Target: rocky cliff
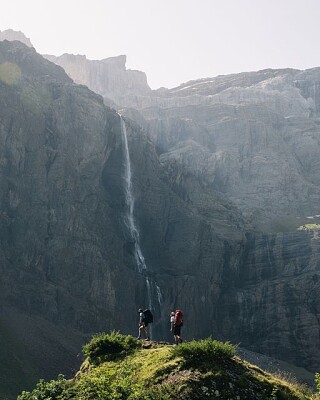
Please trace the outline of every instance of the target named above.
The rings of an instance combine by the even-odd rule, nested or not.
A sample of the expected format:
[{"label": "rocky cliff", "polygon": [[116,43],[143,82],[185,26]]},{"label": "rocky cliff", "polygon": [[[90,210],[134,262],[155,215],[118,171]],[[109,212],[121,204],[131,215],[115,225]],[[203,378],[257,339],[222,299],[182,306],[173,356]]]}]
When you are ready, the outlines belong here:
[{"label": "rocky cliff", "polygon": [[145,73],[135,70],[126,69],[126,55],[108,58],[101,60],[89,60],[83,55],[64,54],[58,57],[51,55],[45,55],[46,58],[58,65],[62,66],[69,76],[77,83],[85,84],[92,90],[104,96],[107,104],[114,106],[123,102],[123,99],[130,97],[143,96],[149,94],[151,90],[148,85]]},{"label": "rocky cliff", "polygon": [[320,68],[303,71],[290,69],[278,70],[266,70],[191,81],[173,89],[148,90],[145,85],[132,85],[132,90],[116,81],[116,86],[122,89],[120,93],[102,83],[102,74],[106,80],[116,79],[125,69],[124,63],[112,71],[96,73],[94,61],[85,62],[95,79],[89,78],[80,72],[82,63],[74,56],[65,56],[50,59],[62,66],[72,78],[104,96],[107,102],[114,101],[113,107],[127,108],[126,113],[149,131],[164,162],[177,163],[215,189],[221,192],[241,210],[249,221],[260,230],[270,231],[287,230],[299,225],[297,219],[320,213],[318,203],[319,193],[319,146]]},{"label": "rocky cliff", "polygon": [[[85,336],[97,331],[115,329],[133,333],[136,328],[136,309],[152,300],[155,312],[154,337],[168,338],[167,321],[169,310],[178,306],[185,310],[186,323],[184,335],[186,339],[211,335],[234,341],[253,350],[279,356],[314,371],[319,362],[319,302],[316,292],[320,266],[318,236],[310,232],[254,234],[252,226],[265,224],[268,216],[275,218],[291,215],[297,216],[316,211],[319,197],[317,175],[318,118],[317,85],[311,85],[318,71],[269,71],[195,82],[170,91],[163,90],[146,97],[148,105],[133,103],[139,110],[127,109],[122,112],[139,122],[125,120],[131,162],[134,203],[134,215],[147,268],[141,275],[137,269],[134,251],[136,244],[125,223],[126,203],[124,184],[125,165],[123,134],[119,114],[105,106],[102,97],[73,82],[62,69],[20,43],[4,41],[0,43],[0,203],[1,329],[9,344],[1,354],[11,368],[2,370],[3,377],[18,387],[16,376],[24,376],[26,381],[59,372],[77,365],[76,350]],[[41,356],[35,344],[40,344]],[[309,97],[314,87],[314,98]]]},{"label": "rocky cliff", "polygon": [[11,41],[19,41],[23,43],[29,47],[33,47],[33,46],[29,38],[26,37],[23,32],[19,31],[17,31],[10,29],[6,29],[8,30],[0,31],[0,41],[6,40]]},{"label": "rocky cliff", "polygon": [[196,81],[162,93],[161,97],[154,97],[143,104],[136,104],[145,119],[151,135],[155,141],[163,162],[177,162],[185,169],[199,177],[216,190],[221,192],[240,209],[248,220],[260,230],[275,231],[284,229],[289,230],[301,224],[296,220],[319,213],[318,201],[320,192],[319,179],[319,142],[320,137],[319,122],[319,69],[306,71],[286,70],[269,70]]},{"label": "rocky cliff", "polygon": [[[153,290],[149,298],[145,275],[138,273],[133,252],[134,243],[124,222],[125,209],[123,136],[119,115],[104,106],[102,98],[84,87],[74,84],[64,71],[19,42],[2,41],[0,45],[0,141],[1,233],[0,250],[2,278],[1,283],[2,325],[7,337],[14,338],[7,349],[6,359],[9,366],[17,352],[18,342],[25,362],[3,372],[5,380],[12,381],[23,372],[26,381],[32,376],[47,375],[60,371],[63,364],[66,371],[76,363],[74,349],[83,336],[102,329],[119,329],[129,332],[136,330],[136,309],[153,300],[157,322],[154,334],[161,336],[166,329],[167,313],[170,308],[182,304],[187,308],[189,289],[196,291],[207,279],[207,271],[218,265],[222,256],[224,230],[229,231],[239,240],[242,236],[243,218],[233,207],[210,189],[189,195],[173,174],[164,169],[148,136],[134,123],[126,122],[132,165],[135,202],[135,216],[140,232],[141,245],[148,267],[148,282],[157,283],[161,296]],[[204,304],[211,304],[210,298],[202,298],[190,307],[190,316],[199,309],[199,317],[204,314]],[[41,356],[35,352],[35,342],[42,346]],[[213,210],[221,222],[215,227]],[[229,215],[236,221],[237,227],[230,223]],[[46,367],[48,359],[54,359],[49,368]],[[210,204],[203,200],[210,195]],[[190,335],[194,334],[194,328],[190,327]]]}]

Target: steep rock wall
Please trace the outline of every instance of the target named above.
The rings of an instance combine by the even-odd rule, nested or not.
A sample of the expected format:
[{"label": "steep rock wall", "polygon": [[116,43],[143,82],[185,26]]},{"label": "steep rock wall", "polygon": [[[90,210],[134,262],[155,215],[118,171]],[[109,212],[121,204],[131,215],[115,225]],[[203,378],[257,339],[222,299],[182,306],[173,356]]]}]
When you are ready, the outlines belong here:
[{"label": "steep rock wall", "polygon": [[[145,277],[138,273],[132,249],[134,244],[124,223],[125,206],[123,174],[124,170],[124,149],[119,115],[104,106],[102,98],[84,87],[74,84],[61,68],[54,65],[20,43],[4,41],[0,43],[0,216],[0,250],[2,323],[25,351],[23,359],[30,361],[30,368],[26,367],[26,379],[48,377],[60,371],[63,363],[65,372],[76,363],[74,348],[70,343],[70,336],[75,335],[75,343],[81,343],[84,336],[103,330],[117,329],[135,334],[137,320],[137,307],[147,305],[147,290]],[[236,230],[229,221],[220,221],[227,231],[237,231],[236,238],[241,238],[242,217],[228,204],[220,204],[219,196],[210,192],[188,194],[181,182],[187,180],[164,169],[148,136],[135,123],[127,121],[128,138],[133,170],[133,189],[136,203],[135,214],[150,278],[156,281],[162,292],[162,305],[155,310],[155,337],[170,337],[167,328],[167,314],[171,308],[181,304],[187,309],[189,289],[199,287],[198,277],[205,282],[208,269],[219,268],[223,252],[223,242],[209,210],[216,210],[216,214],[232,215],[240,224]],[[189,307],[191,317],[195,311],[200,316],[206,312],[202,300]],[[42,346],[41,358],[32,355],[36,341]],[[209,195],[217,198],[210,207],[202,200]],[[42,366],[44,358],[51,366],[47,369]],[[19,376],[20,366],[10,371]],[[17,350],[12,343],[10,350],[15,355]],[[208,307],[211,301],[209,294],[205,301]],[[8,379],[9,371],[4,370],[4,379]],[[18,331],[15,321],[21,320]],[[195,332],[190,324],[190,336]],[[16,381],[15,390],[20,387]],[[15,380],[15,375],[8,380]]]},{"label": "steep rock wall", "polygon": [[62,66],[67,73],[76,83],[85,84],[92,90],[108,99],[107,102],[112,105],[121,104],[124,98],[134,96],[142,96],[152,92],[148,85],[145,73],[135,70],[127,70],[125,66],[126,62],[126,55],[108,58],[101,60],[89,60],[83,55],[64,54],[58,57],[50,55],[45,55],[46,58],[58,65]]},{"label": "steep rock wall", "polygon": [[[124,159],[120,118],[115,112],[105,107],[101,98],[86,88],[74,84],[64,71],[20,43],[0,42],[0,194],[0,251],[2,320],[31,353],[36,340],[40,337],[45,359],[59,347],[55,368],[45,372],[51,374],[60,370],[64,352],[69,366],[76,362],[70,338],[73,334],[79,344],[84,336],[100,330],[118,329],[135,334],[137,319],[136,308],[146,304],[147,294],[145,279],[137,271],[132,249],[134,244],[124,223],[125,202],[123,184]],[[168,328],[168,315],[171,309],[179,306],[185,311],[186,323],[183,334],[188,338],[212,335],[238,342],[254,350],[281,357],[311,369],[317,367],[319,342],[318,303],[315,290],[319,272],[319,251],[317,238],[304,232],[274,235],[244,235],[250,226],[223,190],[223,168],[218,182],[207,180],[207,161],[222,145],[231,150],[232,140],[219,131],[213,138],[208,126],[228,121],[228,112],[241,113],[236,107],[219,105],[196,109],[192,107],[167,110],[144,110],[146,131],[132,121],[126,120],[133,175],[133,189],[135,200],[135,216],[150,277],[155,280],[161,289],[162,305],[156,307],[155,336],[170,339]],[[157,124],[167,127],[166,142],[161,143]],[[20,333],[11,327],[19,315],[23,315]],[[265,140],[253,138],[250,146],[264,147]],[[56,342],[44,333],[54,328]],[[36,376],[44,364],[35,360]],[[259,118],[269,120],[259,105]],[[317,141],[317,131],[312,130],[311,139]],[[31,326],[38,326],[43,323],[40,330],[32,330]],[[5,318],[9,309],[12,320]],[[232,124],[229,131],[235,137]],[[305,301],[304,292],[311,296]],[[313,334],[306,338],[309,328]],[[209,124],[201,126],[202,120]]]}]

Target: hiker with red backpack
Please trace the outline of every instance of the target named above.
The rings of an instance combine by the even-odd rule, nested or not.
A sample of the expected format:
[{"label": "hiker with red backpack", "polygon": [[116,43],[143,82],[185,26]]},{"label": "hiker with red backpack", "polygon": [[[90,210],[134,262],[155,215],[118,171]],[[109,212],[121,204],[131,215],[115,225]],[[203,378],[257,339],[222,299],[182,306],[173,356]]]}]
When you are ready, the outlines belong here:
[{"label": "hiker with red backpack", "polygon": [[[173,325],[173,329],[172,327],[175,343],[177,345],[183,342],[182,338],[181,337],[181,328],[183,325],[183,314],[181,310],[176,310],[174,314]],[[172,317],[172,312],[171,315]]]}]

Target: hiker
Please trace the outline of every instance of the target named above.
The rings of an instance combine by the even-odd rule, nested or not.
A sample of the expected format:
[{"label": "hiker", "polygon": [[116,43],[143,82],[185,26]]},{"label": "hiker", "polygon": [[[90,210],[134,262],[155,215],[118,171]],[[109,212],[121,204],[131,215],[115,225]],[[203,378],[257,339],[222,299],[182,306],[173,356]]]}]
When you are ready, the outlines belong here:
[{"label": "hiker", "polygon": [[148,331],[148,324],[152,322],[153,322],[153,316],[150,310],[144,310],[140,308],[138,311],[139,313],[139,327],[138,329],[139,333],[137,339],[141,339],[141,335],[143,331],[144,331],[146,338],[145,340],[149,341],[150,339]]},{"label": "hiker", "polygon": [[183,325],[183,314],[181,310],[176,310],[174,314],[173,331],[174,338],[176,346],[177,345],[183,342],[183,341],[181,337],[181,328]]}]

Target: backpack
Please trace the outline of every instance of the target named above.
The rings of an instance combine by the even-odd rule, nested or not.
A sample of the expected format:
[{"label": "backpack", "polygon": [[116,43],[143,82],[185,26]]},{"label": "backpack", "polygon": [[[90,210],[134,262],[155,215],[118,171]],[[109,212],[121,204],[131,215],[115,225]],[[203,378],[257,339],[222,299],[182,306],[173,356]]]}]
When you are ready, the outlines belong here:
[{"label": "backpack", "polygon": [[181,310],[176,310],[175,315],[175,325],[179,326],[183,326],[183,314]]},{"label": "backpack", "polygon": [[153,321],[153,316],[152,312],[148,309],[144,310],[143,313],[144,317],[143,318],[144,322],[148,323],[152,323]]}]

